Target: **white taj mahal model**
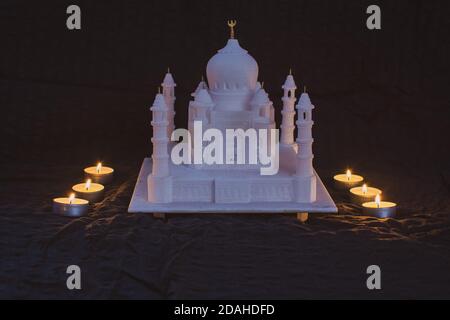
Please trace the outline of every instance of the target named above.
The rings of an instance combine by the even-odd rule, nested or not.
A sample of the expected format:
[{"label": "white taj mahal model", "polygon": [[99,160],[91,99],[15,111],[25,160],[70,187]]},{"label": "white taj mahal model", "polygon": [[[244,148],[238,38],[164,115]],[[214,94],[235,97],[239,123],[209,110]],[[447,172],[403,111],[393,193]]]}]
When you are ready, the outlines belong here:
[{"label": "white taj mahal model", "polygon": [[[290,213],[337,212],[337,208],[313,167],[312,112],[314,108],[307,93],[302,93],[296,106],[295,92],[297,88],[291,71],[283,84],[281,138],[272,141],[266,134],[265,139],[258,138],[258,142],[265,144],[266,150],[273,147],[273,141],[279,147],[278,168],[276,174],[266,175],[261,174],[262,163],[231,164],[203,163],[196,161],[199,154],[189,143],[187,156],[189,163],[175,164],[171,156],[175,144],[171,140],[172,132],[176,137],[174,124],[175,108],[175,81],[169,70],[162,81],[162,93],[158,93],[151,108],[153,135],[151,139],[153,147],[153,157],[144,159],[128,211],[153,213],[157,215],[168,213]],[[206,68],[207,83],[202,79],[192,96],[194,100],[189,103],[188,133],[194,138],[199,124],[203,133],[210,128],[225,134],[226,129],[240,129],[244,132],[249,129],[264,129],[268,132],[276,128],[274,117],[274,106],[267,93],[258,81],[258,63],[239,44],[238,40],[234,38],[234,22],[229,23],[231,30],[230,38],[225,47],[219,50],[209,61]],[[244,147],[244,160],[248,160],[252,147],[248,145]],[[224,150],[221,156],[235,158],[237,149],[231,154]],[[207,144],[203,137],[199,151]],[[295,124],[298,132],[296,140],[294,134]],[[297,108],[298,120],[294,121]]]}]

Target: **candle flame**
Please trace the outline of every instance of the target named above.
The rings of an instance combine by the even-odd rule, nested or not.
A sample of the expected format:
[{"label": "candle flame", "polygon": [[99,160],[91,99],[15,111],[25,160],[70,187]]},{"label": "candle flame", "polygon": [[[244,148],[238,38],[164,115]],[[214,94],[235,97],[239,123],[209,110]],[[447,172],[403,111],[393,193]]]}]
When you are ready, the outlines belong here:
[{"label": "candle flame", "polygon": [[69,204],[72,204],[75,198],[75,193],[71,193],[69,197]]},{"label": "candle flame", "polygon": [[96,172],[99,173],[100,173],[100,172],[102,168],[102,164],[103,163],[99,162],[96,167]]},{"label": "candle flame", "polygon": [[91,186],[91,179],[87,179],[86,182],[85,186],[86,190],[89,190]]},{"label": "candle flame", "polygon": [[351,172],[348,168],[346,172],[347,180],[350,180],[351,178]]},{"label": "candle flame", "polygon": [[363,184],[362,188],[362,192],[363,194],[367,194],[368,190],[367,185],[365,184]]},{"label": "candle flame", "polygon": [[377,194],[375,198],[375,202],[378,208],[380,207],[381,199],[380,194]]}]

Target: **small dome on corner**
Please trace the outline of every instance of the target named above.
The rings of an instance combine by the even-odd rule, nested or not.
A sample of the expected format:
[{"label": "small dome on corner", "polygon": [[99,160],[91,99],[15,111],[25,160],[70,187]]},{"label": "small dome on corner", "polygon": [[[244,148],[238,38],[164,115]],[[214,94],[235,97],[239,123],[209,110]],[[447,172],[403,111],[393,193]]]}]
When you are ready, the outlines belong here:
[{"label": "small dome on corner", "polygon": [[196,104],[207,107],[212,107],[214,103],[213,102],[211,98],[211,97],[206,89],[201,89],[196,95],[194,100]]}]

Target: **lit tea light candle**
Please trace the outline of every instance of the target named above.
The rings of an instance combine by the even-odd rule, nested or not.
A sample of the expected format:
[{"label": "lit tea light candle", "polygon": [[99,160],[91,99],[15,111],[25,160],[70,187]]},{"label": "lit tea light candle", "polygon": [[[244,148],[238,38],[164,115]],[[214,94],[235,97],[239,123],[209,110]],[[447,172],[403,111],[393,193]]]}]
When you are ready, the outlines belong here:
[{"label": "lit tea light candle", "polygon": [[92,203],[99,202],[103,196],[104,186],[101,184],[96,183],[92,183],[91,179],[86,179],[88,180],[84,183],[77,184],[72,187],[72,190],[76,192],[82,199],[85,199]]},{"label": "lit tea light candle", "polygon": [[362,176],[358,175],[352,174],[352,172],[348,169],[345,174],[339,174],[334,176],[334,184],[336,188],[341,189],[348,189],[356,186],[360,184],[364,179]]},{"label": "lit tea light candle", "polygon": [[382,201],[381,200],[380,194],[377,194],[374,201],[370,202],[363,203],[363,213],[367,215],[374,216],[381,218],[385,218],[392,217],[395,215],[396,209],[396,204],[392,202]]},{"label": "lit tea light candle", "polygon": [[96,166],[88,167],[84,169],[85,174],[86,178],[90,178],[93,182],[104,184],[110,183],[113,177],[114,169],[109,167],[103,166],[101,162],[99,162]]},{"label": "lit tea light candle", "polygon": [[360,187],[355,187],[350,189],[351,196],[352,202],[359,204],[361,204],[365,202],[369,202],[372,199],[378,194],[381,194],[382,192],[380,189],[372,187],[368,187],[366,184],[362,184],[364,185]]},{"label": "lit tea light candle", "polygon": [[88,210],[88,206],[89,202],[87,200],[83,199],[76,198],[74,192],[68,197],[57,198],[53,199],[53,212],[67,216],[78,217],[86,214]]}]

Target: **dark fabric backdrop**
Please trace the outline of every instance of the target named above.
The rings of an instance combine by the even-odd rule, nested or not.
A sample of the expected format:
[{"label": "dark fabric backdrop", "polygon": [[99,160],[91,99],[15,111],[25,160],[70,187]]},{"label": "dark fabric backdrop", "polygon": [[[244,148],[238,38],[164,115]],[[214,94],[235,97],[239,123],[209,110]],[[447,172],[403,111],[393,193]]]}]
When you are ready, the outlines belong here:
[{"label": "dark fabric backdrop", "polygon": [[[373,1],[136,1],[8,1],[1,1],[0,100],[2,111],[0,162],[66,163],[79,161],[83,163],[100,159],[110,163],[138,161],[151,153],[149,108],[166,69],[170,66],[177,83],[176,126],[186,126],[188,99],[204,72],[208,59],[225,44],[228,34],[225,21],[230,18],[238,19],[237,38],[259,63],[260,75],[275,105],[279,122],[281,86],[291,66],[298,85],[306,85],[316,108],[314,133],[315,139],[316,166],[329,168],[358,167],[371,163],[381,167],[386,160],[401,165],[440,171],[448,167],[449,157],[448,139],[449,111],[448,79],[449,71],[449,22],[447,1],[375,1],[382,8],[382,30],[370,31],[365,27],[367,6]],[[65,9],[72,3],[78,4],[82,11],[82,30],[67,31]]]}]

